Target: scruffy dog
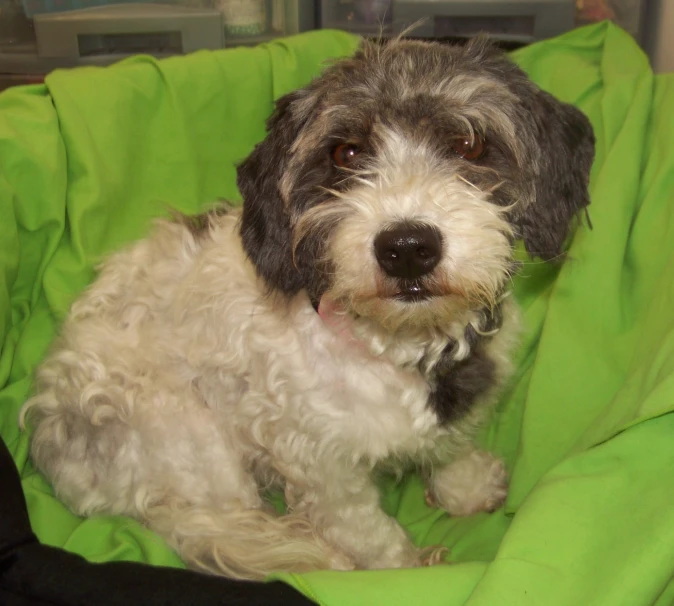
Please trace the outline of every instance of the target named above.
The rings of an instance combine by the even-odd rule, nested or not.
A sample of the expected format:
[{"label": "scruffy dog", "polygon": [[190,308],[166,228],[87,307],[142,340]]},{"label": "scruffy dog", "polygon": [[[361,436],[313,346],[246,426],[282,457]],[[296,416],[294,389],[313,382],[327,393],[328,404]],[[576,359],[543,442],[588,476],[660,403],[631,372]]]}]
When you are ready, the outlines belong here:
[{"label": "scruffy dog", "polygon": [[[55,347],[38,372],[38,392],[24,407],[34,431],[32,455],[61,498],[78,514],[110,513],[133,516],[163,536],[191,566],[236,577],[259,578],[272,570],[361,569],[416,566],[438,560],[437,553],[419,551],[396,521],[381,510],[373,472],[414,468],[425,477],[428,501],[456,516],[500,507],[507,493],[503,462],[470,445],[508,374],[517,331],[517,310],[509,295],[514,241],[521,237],[529,253],[549,260],[560,256],[572,220],[588,203],[588,176],[593,157],[592,126],[579,111],[541,91],[499,51],[480,38],[462,47],[401,40],[384,45],[365,43],[354,57],[334,64],[307,87],[281,98],[270,121],[268,136],[239,167],[238,182],[244,201],[242,213],[219,208],[201,217],[161,221],[151,236],[110,257],[92,287],[74,304]],[[287,501],[288,515],[278,516],[261,496],[269,488],[281,488]]]}]

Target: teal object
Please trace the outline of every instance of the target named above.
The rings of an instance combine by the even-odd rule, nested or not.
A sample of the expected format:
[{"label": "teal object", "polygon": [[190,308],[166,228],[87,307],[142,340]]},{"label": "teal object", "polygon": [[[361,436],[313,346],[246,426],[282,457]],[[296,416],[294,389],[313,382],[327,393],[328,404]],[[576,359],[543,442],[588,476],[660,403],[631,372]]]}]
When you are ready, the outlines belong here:
[{"label": "teal object", "polygon": [[75,10],[106,6],[114,4],[130,4],[143,2],[145,0],[44,0],[21,0],[22,7],[27,18],[31,19],[40,14],[51,13],[58,13]]}]

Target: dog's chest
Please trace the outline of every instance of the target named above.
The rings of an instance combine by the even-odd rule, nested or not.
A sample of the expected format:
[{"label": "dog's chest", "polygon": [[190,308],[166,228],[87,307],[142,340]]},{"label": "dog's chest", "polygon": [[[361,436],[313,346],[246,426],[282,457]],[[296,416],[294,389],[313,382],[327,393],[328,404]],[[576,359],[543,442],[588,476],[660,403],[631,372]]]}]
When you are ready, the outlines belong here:
[{"label": "dog's chest", "polygon": [[328,328],[309,306],[299,303],[293,311],[293,320],[300,350],[294,360],[287,360],[287,384],[294,397],[286,400],[289,406],[288,414],[306,429],[325,439],[342,442],[353,453],[357,452],[374,460],[379,460],[393,454],[411,456],[430,447],[444,431],[438,424],[437,416],[428,405],[430,385],[416,368],[404,368],[393,363],[384,356],[373,357],[362,345]]}]

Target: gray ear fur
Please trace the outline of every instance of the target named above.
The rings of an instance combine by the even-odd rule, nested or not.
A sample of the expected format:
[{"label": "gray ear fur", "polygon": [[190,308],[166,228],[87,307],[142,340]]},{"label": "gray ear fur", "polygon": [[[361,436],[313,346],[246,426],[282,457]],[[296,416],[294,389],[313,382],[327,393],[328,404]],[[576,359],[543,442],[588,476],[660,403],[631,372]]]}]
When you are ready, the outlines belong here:
[{"label": "gray ear fur", "polygon": [[592,127],[586,116],[575,107],[557,100],[546,92],[536,91],[533,103],[529,109],[535,126],[535,137],[538,143],[539,152],[534,169],[535,199],[513,220],[530,255],[550,260],[563,254],[565,243],[573,220],[590,202],[588,189],[590,172],[594,157],[594,136]]},{"label": "gray ear fur", "polygon": [[574,106],[559,101],[533,84],[525,73],[513,63],[485,36],[479,36],[466,43],[463,58],[473,62],[476,69],[487,69],[494,76],[502,78],[522,103],[521,128],[520,136],[527,141],[530,148],[529,162],[521,168],[524,177],[531,180],[533,198],[525,207],[519,206],[512,213],[512,221],[529,254],[549,260],[563,255],[565,242],[574,218],[589,205],[589,176],[594,157],[594,136],[592,127],[586,116]]},{"label": "gray ear fur", "polygon": [[292,230],[288,211],[279,190],[279,184],[285,171],[291,147],[308,116],[297,116],[292,105],[306,93],[303,89],[286,95],[277,101],[275,110],[267,124],[268,135],[237,168],[237,184],[244,201],[240,229],[243,247],[259,274],[270,288],[291,295],[302,289],[304,284],[303,277],[293,263],[292,246]]}]

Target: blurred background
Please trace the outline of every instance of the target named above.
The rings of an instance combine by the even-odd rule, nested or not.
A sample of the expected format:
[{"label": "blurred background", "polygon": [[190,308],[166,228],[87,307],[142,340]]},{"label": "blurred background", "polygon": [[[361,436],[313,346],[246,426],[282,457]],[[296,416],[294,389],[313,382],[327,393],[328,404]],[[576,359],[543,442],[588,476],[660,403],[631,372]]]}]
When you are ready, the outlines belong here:
[{"label": "blurred background", "polygon": [[0,0],[0,90],[12,85],[42,81],[45,74],[56,68],[80,65],[106,65],[132,54],[143,53],[162,57],[199,50],[258,44],[277,37],[320,28],[337,28],[368,36],[388,36],[398,34],[411,24],[423,19],[411,36],[451,40],[468,37],[486,31],[508,49],[560,34],[580,25],[610,19],[629,32],[649,56],[656,71],[674,71],[674,0],[149,0]]}]

